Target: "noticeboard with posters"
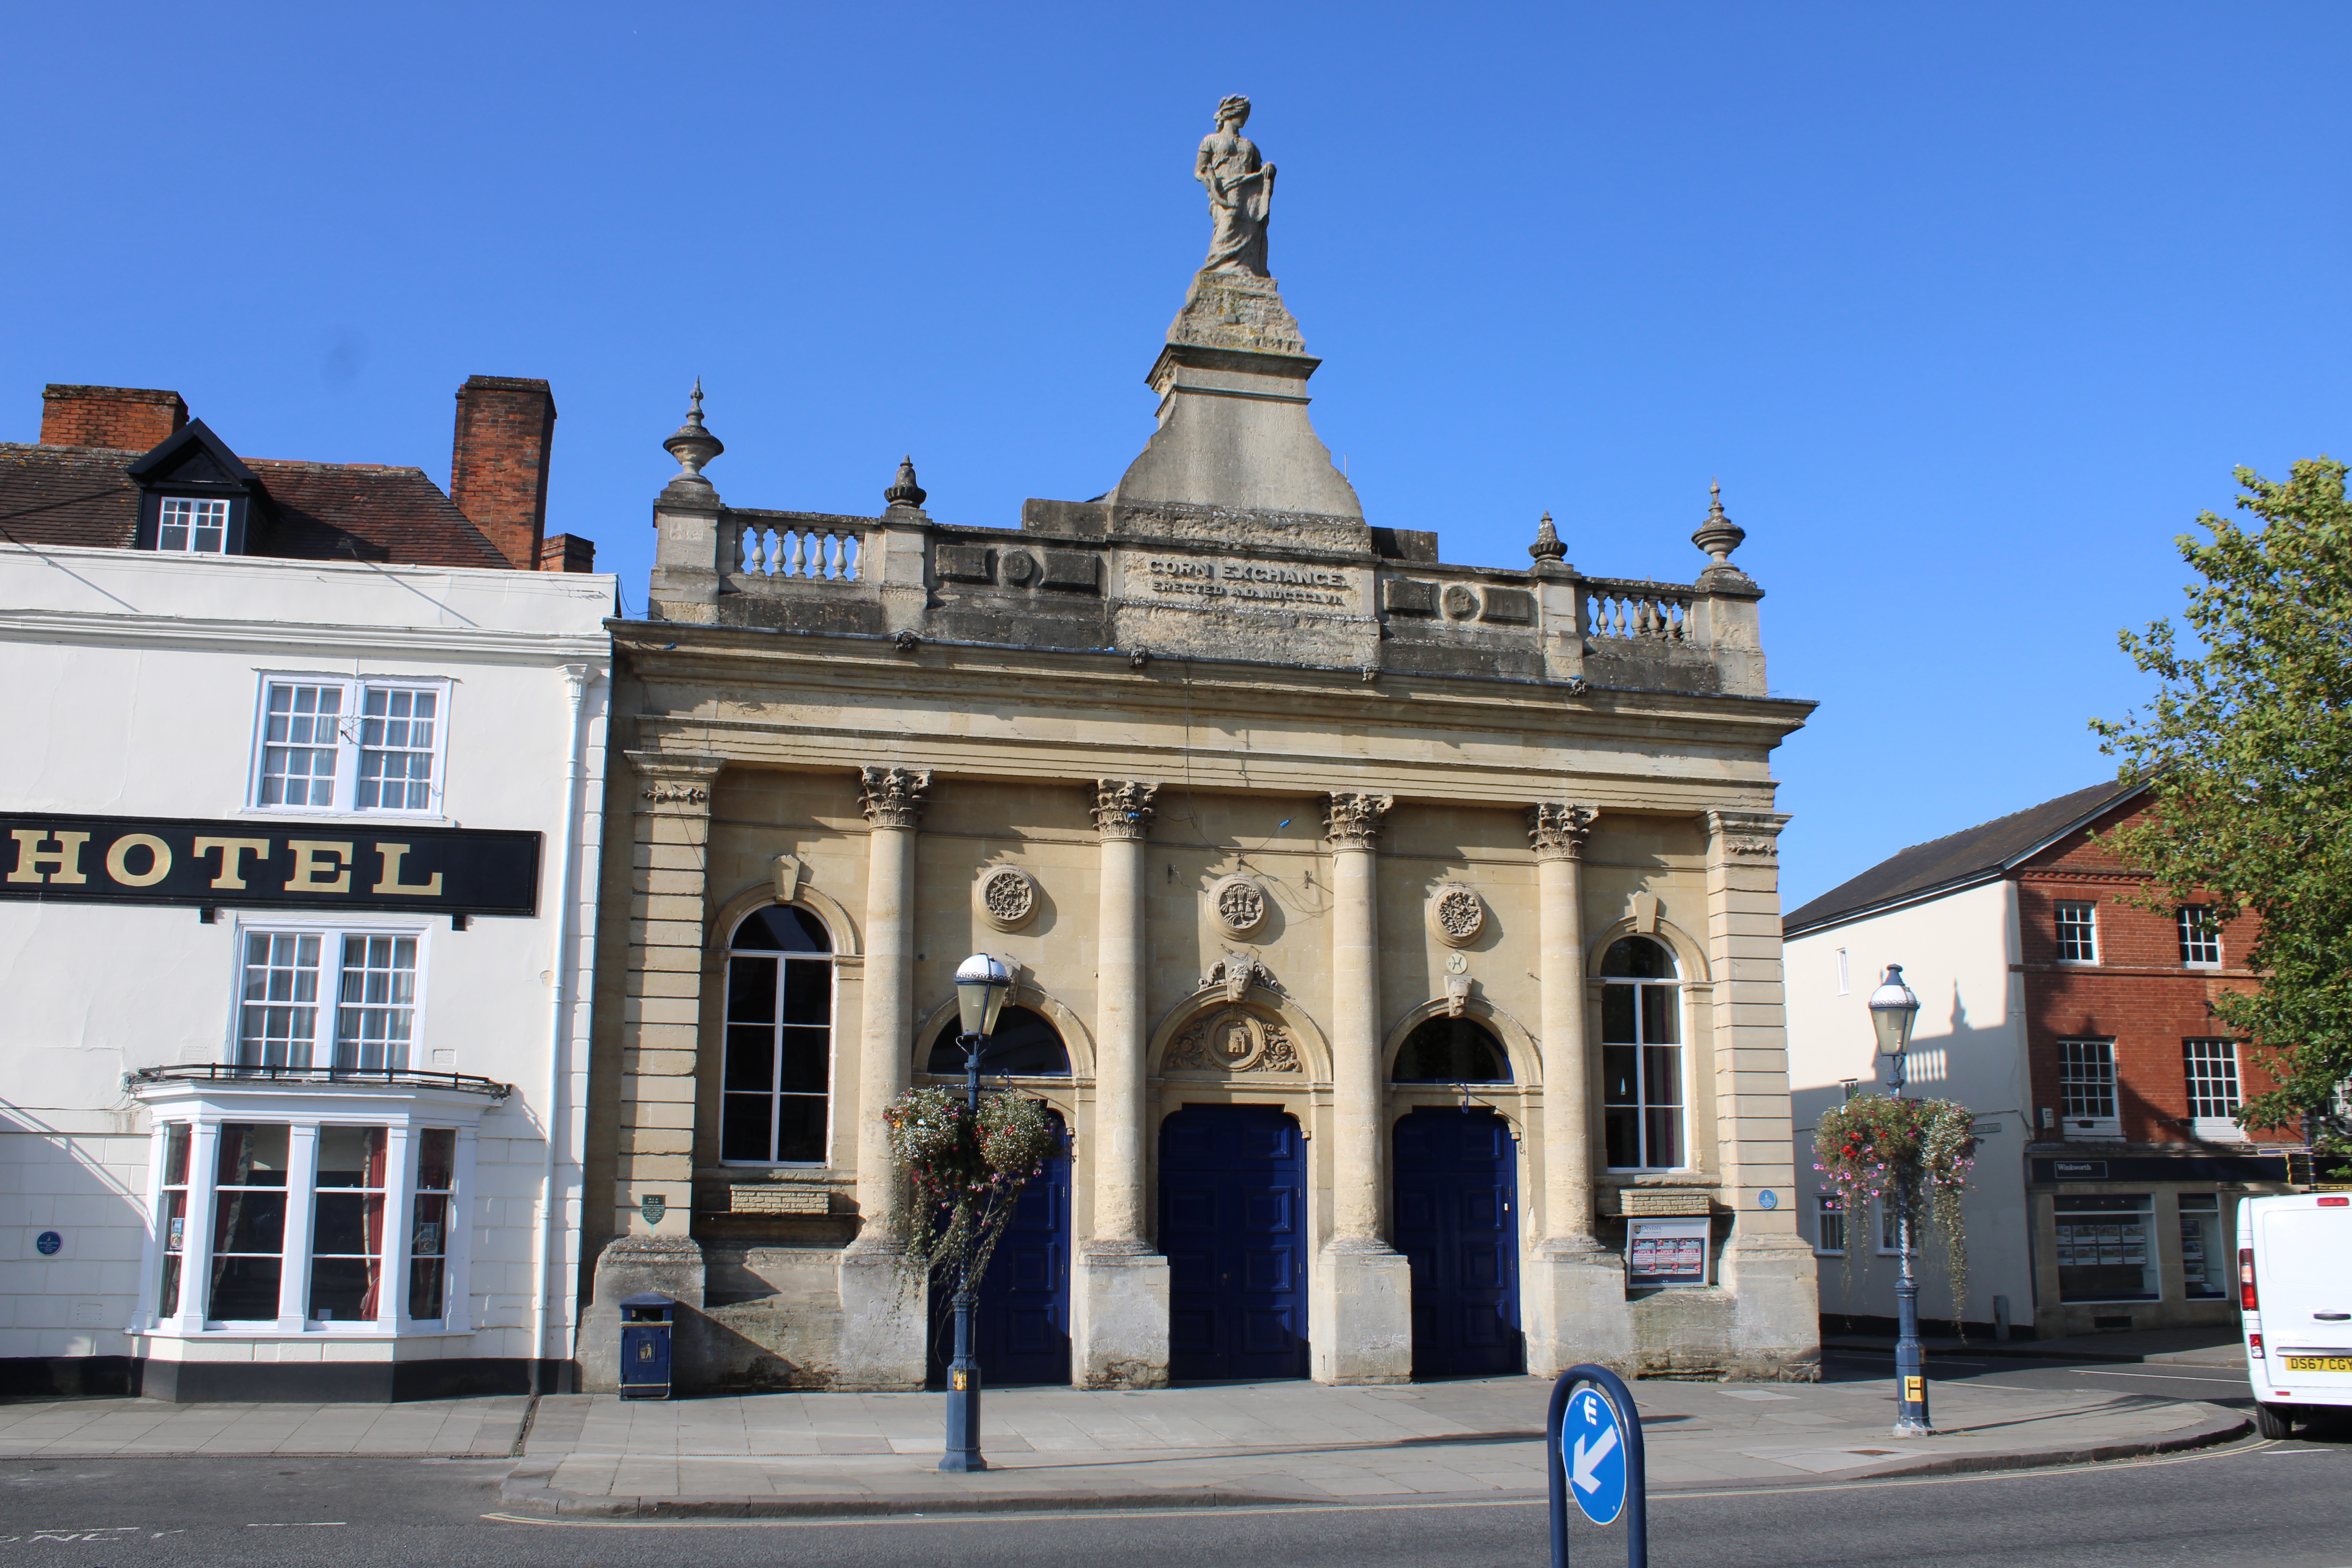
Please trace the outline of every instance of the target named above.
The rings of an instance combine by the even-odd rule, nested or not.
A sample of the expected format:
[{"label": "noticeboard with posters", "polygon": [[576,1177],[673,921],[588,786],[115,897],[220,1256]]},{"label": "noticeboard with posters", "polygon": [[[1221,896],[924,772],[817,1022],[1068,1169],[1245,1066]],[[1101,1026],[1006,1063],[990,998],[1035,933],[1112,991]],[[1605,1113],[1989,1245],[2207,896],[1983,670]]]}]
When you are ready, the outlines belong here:
[{"label": "noticeboard with posters", "polygon": [[1708,1259],[1711,1222],[1703,1216],[1676,1218],[1629,1219],[1627,1256],[1628,1285],[1634,1288],[1670,1287],[1703,1287],[1708,1283]]}]

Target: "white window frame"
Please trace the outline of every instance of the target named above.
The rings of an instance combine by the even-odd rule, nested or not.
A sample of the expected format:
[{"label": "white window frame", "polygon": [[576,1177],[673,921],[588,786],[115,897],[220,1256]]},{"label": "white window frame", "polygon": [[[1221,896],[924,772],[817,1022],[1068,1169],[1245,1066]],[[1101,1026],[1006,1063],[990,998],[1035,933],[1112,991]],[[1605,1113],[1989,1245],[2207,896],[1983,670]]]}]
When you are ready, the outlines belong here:
[{"label": "white window frame", "polygon": [[[1659,1173],[1694,1168],[1697,1155],[1692,1145],[1693,1054],[1686,984],[1681,975],[1682,957],[1662,938],[1627,932],[1638,940],[1653,942],[1664,952],[1674,973],[1668,978],[1600,976],[1605,994],[1607,986],[1654,986],[1672,991],[1676,1040],[1671,1045],[1652,1046],[1649,1042],[1610,1042],[1605,1039],[1605,1001],[1601,1015],[1593,1019],[1591,1037],[1605,1050],[1612,1046],[1633,1049],[1637,1086],[1635,1105],[1637,1137],[1647,1152],[1647,1119],[1653,1110],[1644,1051],[1668,1048],[1675,1054],[1678,1101],[1674,1107],[1679,1164],[1603,1165],[1609,1173]],[[1609,1110],[1627,1108],[1608,1104],[1603,1090],[1603,1156],[1606,1160],[1606,1118]],[[1638,994],[1633,1006],[1638,1036],[1641,1010]],[[1612,938],[1612,946],[1626,937]]]},{"label": "white window frame", "polygon": [[[806,910],[826,931],[835,950],[824,954],[735,948],[732,938],[757,910],[749,910],[738,918],[730,934],[719,991],[719,1115],[713,1134],[720,1165],[733,1168],[810,1170],[830,1168],[838,1105],[837,1078],[841,1040],[839,938],[831,933],[832,923],[815,910]],[[770,959],[778,962],[778,999],[781,1006],[784,962],[822,963],[826,965],[828,982],[825,1108],[821,1157],[814,1161],[733,1160],[724,1155],[727,1054],[732,1046],[728,1033],[739,1026],[729,1021],[734,962],[738,958]],[[765,1093],[771,1103],[772,1134],[780,1100],[788,1094],[803,1098],[815,1098],[805,1091],[787,1091],[772,1088]],[[772,1049],[781,1052],[781,1030],[805,1026],[770,1025],[777,1038]]]},{"label": "white window frame", "polygon": [[286,916],[268,917],[239,918],[233,931],[229,1002],[222,1063],[237,1067],[243,1042],[247,941],[254,935],[318,936],[320,943],[320,994],[315,1002],[309,1068],[291,1070],[364,1072],[379,1069],[331,1068],[341,1005],[343,937],[404,937],[416,941],[407,1062],[397,1070],[430,1070],[431,1054],[425,1043],[432,926],[409,920],[354,921]]},{"label": "white window frame", "polygon": [[[2181,963],[2189,968],[2221,968],[2225,962],[2221,930],[2210,905],[2184,905],[2177,912],[2177,930]],[[2209,957],[2200,950],[2210,950]]]},{"label": "white window frame", "polygon": [[[2069,965],[2095,965],[2099,962],[2100,942],[2095,900],[2053,900],[2053,939],[2057,946],[2057,963]],[[2071,910],[2084,910],[2084,919],[2079,922],[2088,948],[2087,954],[2069,957],[2065,952],[2068,941],[2066,914]]]},{"label": "white window frame", "polygon": [[[2218,1037],[2200,1037],[2184,1040],[2184,1075],[2192,1136],[2201,1142],[2244,1142],[2246,1134],[2231,1114],[2242,1101],[2237,1041]],[[2200,1066],[2221,1067],[2225,1071],[2200,1073]],[[2221,1093],[2211,1092],[2213,1086],[2225,1086]],[[2227,1107],[2216,1115],[2214,1107]]]},{"label": "white window frame", "polygon": [[[232,503],[226,499],[169,496],[160,498],[154,548],[156,552],[197,555],[226,555],[232,518]],[[189,519],[183,525],[189,534],[188,542],[176,548],[164,542],[164,531],[173,525],[169,519],[174,507],[190,508]],[[200,533],[217,531],[220,543],[211,549],[198,548],[196,541]]]},{"label": "white window frame", "polygon": [[[163,1210],[163,1158],[173,1123],[191,1130],[178,1310],[166,1318],[157,1311],[168,1241],[158,1220],[150,1222],[131,1332],[141,1337],[252,1341],[300,1336],[312,1340],[469,1335],[474,1331],[470,1270],[473,1226],[462,1222],[477,1191],[478,1132],[489,1102],[470,1093],[436,1089],[325,1087],[245,1080],[167,1080],[138,1090],[152,1117],[148,1213],[158,1217]],[[287,1219],[281,1247],[279,1314],[276,1319],[214,1320],[208,1317],[220,1129],[230,1122],[283,1125],[290,1128]],[[384,1260],[376,1319],[346,1321],[310,1319],[320,1131],[332,1126],[380,1126],[388,1129]],[[443,1318],[413,1320],[406,1315],[418,1156],[424,1131],[451,1129],[456,1134],[451,1199],[445,1212]]]},{"label": "white window frame", "polygon": [[[2057,1040],[2060,1123],[2064,1137],[2095,1140],[2119,1140],[2122,1136],[2119,1105],[2120,1084],[2115,1057],[2115,1040],[2110,1037],[2071,1037]],[[2077,1081],[2087,1084],[2090,1080],[2069,1079],[2067,1056],[2069,1047],[2101,1047],[2105,1052],[2106,1111],[2103,1115],[2088,1110],[2075,1110],[2071,1102],[2070,1089]]]},{"label": "white window frame", "polygon": [[[1846,1250],[1846,1230],[1843,1199],[1832,1194],[1816,1194],[1814,1201],[1814,1252],[1820,1256],[1843,1256]],[[1836,1228],[1838,1242],[1834,1247],[1826,1244],[1829,1227],[1833,1225]]]},{"label": "white window frame", "polygon": [[[454,682],[446,677],[357,676],[266,669],[259,674],[252,728],[247,812],[275,816],[446,821],[446,801],[447,745]],[[436,698],[428,803],[425,808],[358,805],[363,748],[362,740],[367,694],[372,691],[428,692]],[[284,686],[337,688],[341,694],[335,744],[336,757],[331,804],[263,804],[272,689]]]}]

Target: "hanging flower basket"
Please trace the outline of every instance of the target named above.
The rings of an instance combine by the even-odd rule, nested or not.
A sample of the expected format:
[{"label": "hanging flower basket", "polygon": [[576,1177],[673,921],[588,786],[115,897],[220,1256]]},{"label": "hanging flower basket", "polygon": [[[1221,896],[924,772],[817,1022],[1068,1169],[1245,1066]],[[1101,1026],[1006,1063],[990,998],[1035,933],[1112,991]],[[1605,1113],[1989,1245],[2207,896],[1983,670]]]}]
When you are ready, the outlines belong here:
[{"label": "hanging flower basket", "polygon": [[1845,1217],[1844,1278],[1850,1286],[1856,1257],[1861,1255],[1865,1271],[1876,1240],[1864,1235],[1873,1199],[1891,1206],[1899,1203],[1906,1179],[1910,1196],[1909,1224],[1915,1247],[1931,1227],[1941,1242],[1951,1288],[1954,1323],[1961,1321],[1966,1297],[1967,1257],[1962,1205],[1976,1147],[1971,1110],[1953,1101],[1864,1094],[1822,1113],[1815,1128],[1815,1167]]},{"label": "hanging flower basket", "polygon": [[920,1086],[906,1090],[886,1111],[894,1162],[911,1189],[910,1216],[900,1268],[910,1284],[936,1274],[950,1291],[977,1286],[1009,1220],[1019,1192],[1055,1151],[1056,1136],[1045,1102],[1004,1090],[983,1093],[976,1118],[961,1092],[939,1086]]}]

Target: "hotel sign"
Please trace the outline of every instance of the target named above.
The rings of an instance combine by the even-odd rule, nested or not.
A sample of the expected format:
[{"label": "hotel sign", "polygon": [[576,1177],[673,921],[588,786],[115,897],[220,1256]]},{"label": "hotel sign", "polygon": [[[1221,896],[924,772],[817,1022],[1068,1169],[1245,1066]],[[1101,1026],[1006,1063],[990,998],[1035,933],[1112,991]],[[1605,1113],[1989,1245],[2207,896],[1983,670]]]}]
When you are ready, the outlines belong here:
[{"label": "hotel sign", "polygon": [[0,898],[58,903],[125,903],[206,907],[316,908],[529,917],[536,913],[541,834],[530,831],[470,830],[415,826],[394,819],[206,820],[0,813]]}]

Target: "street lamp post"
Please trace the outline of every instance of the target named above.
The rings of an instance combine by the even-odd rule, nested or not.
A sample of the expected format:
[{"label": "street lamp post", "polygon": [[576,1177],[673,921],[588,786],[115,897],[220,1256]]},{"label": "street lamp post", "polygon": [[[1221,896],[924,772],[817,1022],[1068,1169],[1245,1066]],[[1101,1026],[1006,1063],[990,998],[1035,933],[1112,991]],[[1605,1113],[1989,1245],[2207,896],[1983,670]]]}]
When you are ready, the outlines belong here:
[{"label": "street lamp post", "polygon": [[[975,1296],[969,1272],[960,1276],[953,1305],[953,1352],[948,1373],[945,1449],[938,1469],[953,1472],[981,1471],[988,1468],[981,1450],[982,1379],[972,1343]],[[976,1120],[980,1103],[980,1065],[987,1038],[992,1033],[1013,980],[1008,965],[993,956],[977,952],[960,964],[955,976],[961,1026],[959,1044],[965,1053],[965,1093],[967,1110]]]},{"label": "street lamp post", "polygon": [[[1932,1436],[1922,1348],[1918,1338],[1917,1308],[1918,1287],[1914,1268],[1911,1215],[1916,1173],[1906,1164],[1895,1171],[1899,1276],[1896,1289],[1898,1336],[1895,1356],[1897,1418],[1892,1433],[1897,1436]],[[1889,965],[1868,1003],[1885,1082],[1899,1100],[1906,1079],[1905,1056],[1920,1005],[1917,996],[1903,983],[1901,965]]]}]

